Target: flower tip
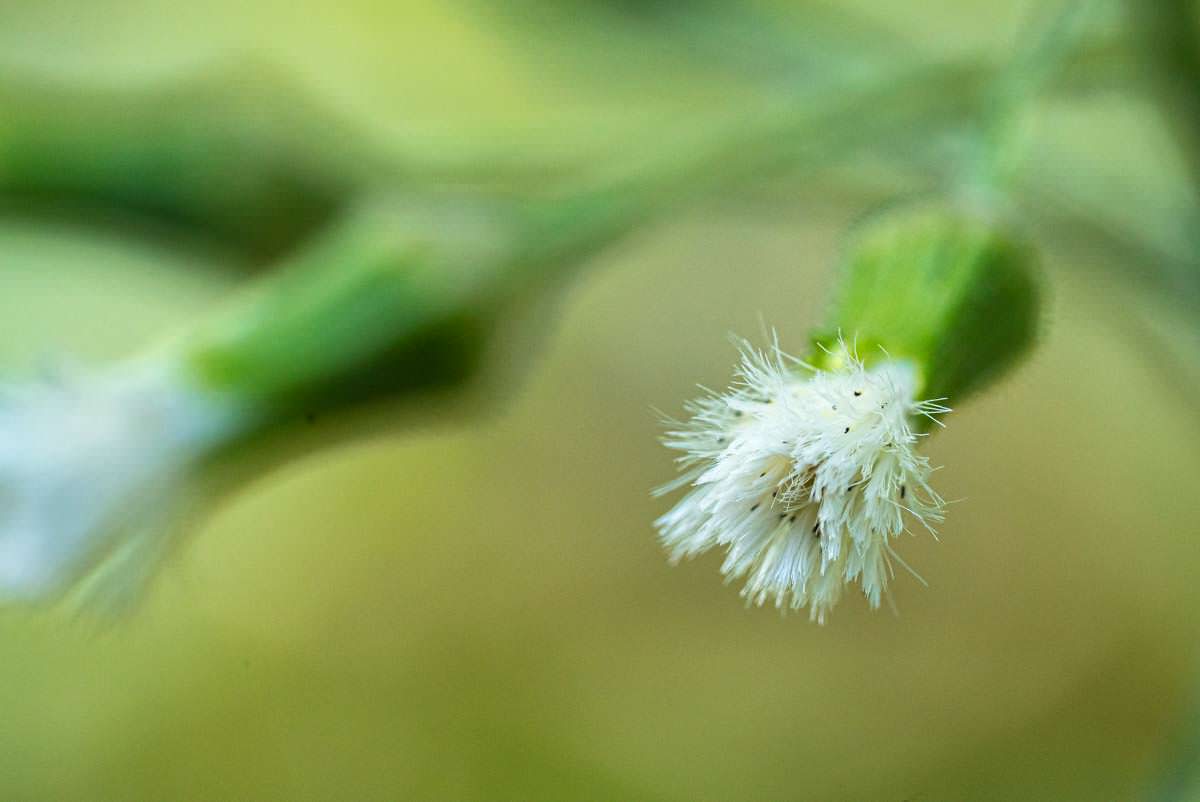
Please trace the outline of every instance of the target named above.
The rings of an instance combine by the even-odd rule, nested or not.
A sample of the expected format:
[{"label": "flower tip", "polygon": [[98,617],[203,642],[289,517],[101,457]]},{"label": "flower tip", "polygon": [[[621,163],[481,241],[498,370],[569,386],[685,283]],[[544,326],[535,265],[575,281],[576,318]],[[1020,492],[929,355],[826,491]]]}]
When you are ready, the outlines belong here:
[{"label": "flower tip", "polygon": [[226,412],[198,395],[170,371],[158,365],[139,365],[133,370],[58,378],[54,381],[16,386],[0,404],[0,602],[40,602],[54,600],[149,528],[161,523],[186,482],[183,477],[194,459],[222,440],[230,425]]}]

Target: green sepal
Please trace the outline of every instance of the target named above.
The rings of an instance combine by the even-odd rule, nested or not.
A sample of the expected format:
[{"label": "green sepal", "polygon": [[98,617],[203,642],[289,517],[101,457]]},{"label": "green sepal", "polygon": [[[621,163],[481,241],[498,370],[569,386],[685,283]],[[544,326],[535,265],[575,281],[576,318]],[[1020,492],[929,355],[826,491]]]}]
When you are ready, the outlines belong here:
[{"label": "green sepal", "polygon": [[492,247],[507,252],[495,231],[465,230],[466,222],[448,213],[429,228],[415,211],[392,207],[352,216],[247,289],[242,296],[182,342],[183,357],[204,389],[234,397],[269,416],[299,412],[310,413],[386,395],[466,373],[475,356],[481,311],[478,298],[495,259],[483,251]]},{"label": "green sepal", "polygon": [[1023,356],[1035,341],[1038,326],[1040,294],[1036,251],[1009,227],[978,213],[933,203],[888,210],[863,223],[847,250],[841,284],[828,318],[827,328],[814,335],[814,362],[828,369],[838,357],[838,339],[846,341],[867,364],[887,357],[910,360],[918,367],[921,398],[945,398],[956,404],[1000,376]]}]

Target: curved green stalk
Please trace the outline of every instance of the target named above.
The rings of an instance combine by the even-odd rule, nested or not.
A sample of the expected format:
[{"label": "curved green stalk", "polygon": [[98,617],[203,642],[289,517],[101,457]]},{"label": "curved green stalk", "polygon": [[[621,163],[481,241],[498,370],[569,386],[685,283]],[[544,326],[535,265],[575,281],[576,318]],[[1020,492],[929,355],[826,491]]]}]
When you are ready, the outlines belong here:
[{"label": "curved green stalk", "polygon": [[[124,209],[211,235],[259,263],[280,257],[367,193],[383,188],[431,186],[441,182],[525,186],[562,174],[562,167],[530,159],[500,167],[509,177],[496,179],[493,154],[414,157],[385,148],[361,135],[268,69],[234,66],[138,89],[98,90],[7,74],[0,85],[6,115],[0,121],[0,190],[24,209]],[[991,72],[990,64],[965,59],[942,64],[919,64],[857,83],[841,94],[818,100],[790,97],[768,112],[741,111],[728,125],[722,150],[732,161],[708,160],[715,182],[731,172],[743,178],[752,172],[755,159],[764,171],[811,159],[830,159],[908,130],[929,132],[977,111]],[[1062,84],[1065,89],[1108,83],[1121,74],[1119,52],[1098,44]]]},{"label": "curved green stalk", "polygon": [[979,160],[976,169],[975,181],[979,189],[992,194],[1002,191],[1009,184],[1023,159],[1024,141],[1022,125],[1031,102],[1075,54],[1084,30],[1084,23],[1097,5],[1096,0],[1069,0],[1048,20],[1037,19],[1033,27],[1040,28],[1027,34],[1028,44],[1021,48],[1020,54],[1008,68],[1002,72],[989,94],[989,102],[984,111],[980,134]]}]

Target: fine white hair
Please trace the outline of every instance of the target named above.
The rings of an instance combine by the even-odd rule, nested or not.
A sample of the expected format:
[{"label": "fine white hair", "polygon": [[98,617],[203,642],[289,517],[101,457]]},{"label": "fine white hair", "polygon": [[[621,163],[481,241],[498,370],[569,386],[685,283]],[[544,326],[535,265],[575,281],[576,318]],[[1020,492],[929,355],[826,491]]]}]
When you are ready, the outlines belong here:
[{"label": "fine white hair", "polygon": [[893,550],[892,541],[906,531],[906,517],[930,530],[942,520],[943,500],[928,484],[932,466],[916,451],[921,437],[913,422],[949,411],[937,401],[917,401],[917,371],[911,363],[883,356],[868,368],[845,344],[829,354],[835,369],[818,370],[772,346],[763,352],[743,342],[741,363],[733,386],[726,393],[712,393],[688,404],[689,420],[673,423],[663,442],[680,453],[681,476],[655,493],[689,487],[685,496],[655,523],[661,541],[674,562],[721,546],[726,554],[721,571],[729,579],[744,579],[743,596],[757,606],[770,601],[782,609],[809,608],[811,618],[822,623],[848,584],[858,584],[872,607],[878,607],[893,573],[892,560],[908,567]]}]

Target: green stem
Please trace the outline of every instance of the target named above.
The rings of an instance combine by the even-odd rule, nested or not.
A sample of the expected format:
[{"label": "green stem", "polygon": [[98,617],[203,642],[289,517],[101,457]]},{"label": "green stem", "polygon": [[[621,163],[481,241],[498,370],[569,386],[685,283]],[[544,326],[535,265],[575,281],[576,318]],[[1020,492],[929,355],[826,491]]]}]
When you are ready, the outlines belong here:
[{"label": "green stem", "polygon": [[6,74],[0,84],[0,190],[21,210],[68,211],[127,210],[157,221],[203,232],[258,259],[276,256],[330,218],[370,177],[395,173],[342,121],[333,118],[287,82],[259,69],[249,72],[234,67],[137,89],[88,88]]},{"label": "green stem", "polygon": [[[9,74],[0,83],[0,98],[6,111],[0,122],[0,190],[23,212],[33,209],[53,213],[74,208],[126,210],[215,237],[260,264],[286,252],[336,216],[366,190],[418,181],[428,186],[439,181],[496,185],[498,179],[484,166],[498,155],[461,154],[435,164],[409,159],[360,135],[286,80],[257,64],[232,65],[183,80],[136,89],[95,90]],[[897,135],[903,127],[927,132],[947,121],[945,115],[921,120],[922,110],[973,107],[990,67],[974,59],[908,69],[898,78],[887,76],[812,108],[791,108],[762,114],[742,136],[742,120],[732,122],[709,162],[714,185],[730,174],[743,175],[758,165],[785,164],[808,153],[838,152]],[[509,185],[545,183],[562,169],[530,159],[500,167]],[[1107,82],[1118,73],[1111,50],[1101,47],[1083,69],[1085,83]],[[801,133],[808,141],[768,140],[775,133]],[[758,153],[740,153],[739,141],[750,143]],[[674,153],[659,154],[680,161]]]},{"label": "green stem", "polygon": [[[539,224],[545,231],[544,247],[551,250],[570,248],[581,242],[602,242],[699,199],[718,196],[741,185],[785,172],[797,172],[828,164],[881,141],[939,128],[974,114],[979,107],[989,71],[975,63],[965,62],[919,67],[818,105],[781,104],[700,134],[673,139],[671,145],[609,175],[595,177],[587,188],[563,204],[547,206]],[[570,221],[591,220],[596,228],[584,238]]]},{"label": "green stem", "polygon": [[420,352],[439,353],[436,343],[455,343],[448,353],[462,357],[473,350],[457,333],[480,328],[500,304],[586,263],[589,257],[620,238],[690,202],[781,171],[816,167],[878,141],[974,117],[990,83],[990,72],[972,63],[921,67],[820,106],[780,106],[670,147],[616,173],[596,177],[584,188],[551,197],[522,199],[425,193],[404,203],[385,201],[367,214],[349,217],[311,247],[287,260],[240,304],[188,341],[189,360],[208,387],[242,394],[264,409],[295,413],[374,398],[417,383],[439,370]]},{"label": "green stem", "polygon": [[980,142],[980,156],[975,169],[974,183],[985,195],[998,196],[1005,192],[1019,169],[1025,147],[1025,122],[1029,107],[1047,84],[1064,65],[1079,45],[1085,19],[1096,4],[1093,0],[1069,0],[1047,21],[1038,16],[1024,37],[1029,42],[994,84],[982,120]]},{"label": "green stem", "polygon": [[1126,5],[1143,54],[1143,62],[1157,92],[1161,114],[1175,138],[1190,175],[1194,198],[1200,203],[1200,45],[1197,15],[1194,4],[1185,0],[1127,0]]}]

